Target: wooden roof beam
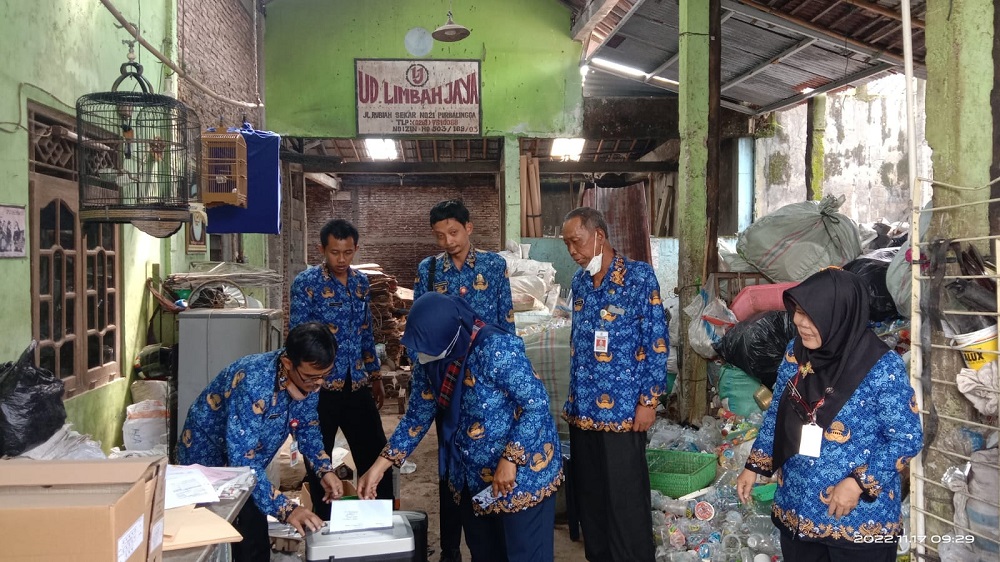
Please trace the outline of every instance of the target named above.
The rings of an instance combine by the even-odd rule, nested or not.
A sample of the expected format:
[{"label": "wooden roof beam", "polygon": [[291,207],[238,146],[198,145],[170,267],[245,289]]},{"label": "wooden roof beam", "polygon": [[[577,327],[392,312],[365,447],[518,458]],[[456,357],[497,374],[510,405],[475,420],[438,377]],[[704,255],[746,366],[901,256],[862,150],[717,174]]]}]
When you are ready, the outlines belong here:
[{"label": "wooden roof beam", "polygon": [[721,90],[723,91],[747,80],[767,70],[772,65],[805,49],[817,42],[815,38],[805,38],[771,58],[761,63],[721,85]]},{"label": "wooden roof beam", "polygon": [[[607,43],[628,21],[635,12],[641,7],[645,0],[631,0],[632,4],[627,11],[612,29],[598,41],[596,45],[592,47],[588,45],[585,50],[584,61],[586,63],[590,62]],[[622,3],[628,0],[621,0]],[[593,39],[590,43],[593,44]]]},{"label": "wooden roof beam", "polygon": [[[894,10],[887,8],[869,0],[839,0],[839,1],[856,6],[870,12],[902,22],[902,15]],[[912,27],[922,29],[926,27],[926,23],[922,20],[913,18],[911,21]]]},{"label": "wooden roof beam", "polygon": [[850,37],[846,36],[814,23],[787,14],[771,8],[754,0],[721,0],[723,9],[779,27],[807,37],[811,37],[835,47],[850,50],[876,61],[889,62],[898,66],[903,64],[903,57],[883,51]]},{"label": "wooden roof beam", "polygon": [[590,34],[596,27],[612,10],[618,2],[618,0],[591,0],[579,13],[572,27],[571,34],[574,40],[578,41],[582,41],[590,36]]}]

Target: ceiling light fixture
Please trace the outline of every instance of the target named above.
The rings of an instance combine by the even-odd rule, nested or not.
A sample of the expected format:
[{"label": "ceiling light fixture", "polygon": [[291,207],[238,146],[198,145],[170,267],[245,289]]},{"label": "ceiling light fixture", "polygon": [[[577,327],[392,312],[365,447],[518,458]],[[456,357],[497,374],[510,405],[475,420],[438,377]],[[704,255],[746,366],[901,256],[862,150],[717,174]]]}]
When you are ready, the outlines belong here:
[{"label": "ceiling light fixture", "polygon": [[655,76],[651,79],[658,81],[669,84],[677,86],[679,85],[679,82],[666,78],[658,76]]},{"label": "ceiling light fixture", "polygon": [[396,160],[398,157],[395,141],[391,139],[365,138],[365,146],[367,151],[372,160]]},{"label": "ceiling light fixture", "polygon": [[647,77],[647,73],[639,69],[614,62],[601,58],[595,58],[590,61],[591,65],[614,72],[618,72],[629,76],[643,78]]},{"label": "ceiling light fixture", "polygon": [[456,42],[466,38],[470,35],[470,30],[463,26],[454,22],[451,8],[452,4],[450,1],[447,16],[447,23],[437,28],[431,35],[435,40],[443,42]]},{"label": "ceiling light fixture", "polygon": [[558,158],[563,161],[579,161],[586,140],[582,138],[557,138],[553,140],[551,149],[550,156],[554,158]]}]

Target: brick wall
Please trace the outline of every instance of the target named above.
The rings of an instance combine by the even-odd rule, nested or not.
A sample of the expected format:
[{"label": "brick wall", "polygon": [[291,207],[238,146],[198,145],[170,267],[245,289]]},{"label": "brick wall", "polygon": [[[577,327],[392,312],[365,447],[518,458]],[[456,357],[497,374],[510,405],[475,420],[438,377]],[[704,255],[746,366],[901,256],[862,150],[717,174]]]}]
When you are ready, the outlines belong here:
[{"label": "brick wall", "polygon": [[412,288],[417,266],[424,257],[440,252],[434,242],[428,222],[428,214],[431,207],[442,200],[461,197],[469,209],[474,227],[473,244],[480,249],[498,251],[502,235],[499,194],[495,185],[472,187],[403,187],[396,185],[366,186],[348,187],[336,196],[325,187],[310,187],[307,192],[308,234],[308,260],[310,264],[320,263],[320,257],[316,247],[319,241],[319,232],[325,222],[334,218],[348,218],[358,229],[360,234],[359,249],[354,264],[373,262],[380,264],[387,274],[395,276],[402,286]]},{"label": "brick wall", "polygon": [[[177,10],[178,24],[179,54],[176,58],[185,72],[216,93],[240,101],[255,102],[257,98],[254,69],[254,51],[253,14],[244,7],[256,3],[237,0],[179,0]],[[244,115],[256,127],[263,128],[261,112],[227,104],[209,97],[202,91],[194,88],[182,78],[179,82],[179,98],[197,112],[203,127],[218,127],[221,116],[225,126],[239,126]],[[264,16],[257,14],[258,48],[261,42]],[[258,57],[258,66],[263,76],[262,58]]]}]

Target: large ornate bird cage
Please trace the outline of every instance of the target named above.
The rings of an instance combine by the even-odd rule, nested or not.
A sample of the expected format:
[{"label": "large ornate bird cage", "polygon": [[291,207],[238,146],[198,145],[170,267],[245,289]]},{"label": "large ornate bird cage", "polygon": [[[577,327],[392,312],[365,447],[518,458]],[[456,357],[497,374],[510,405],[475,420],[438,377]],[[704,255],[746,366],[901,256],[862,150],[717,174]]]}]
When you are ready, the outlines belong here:
[{"label": "large ornate bird cage", "polygon": [[[132,223],[154,236],[168,237],[190,218],[189,201],[195,194],[198,168],[200,126],[195,113],[177,99],[153,93],[149,82],[142,74],[142,66],[134,62],[130,51],[129,61],[121,66],[121,76],[114,82],[112,91],[88,94],[78,98],[76,106],[81,220],[117,223]],[[117,91],[125,78],[134,78],[141,91]]]}]

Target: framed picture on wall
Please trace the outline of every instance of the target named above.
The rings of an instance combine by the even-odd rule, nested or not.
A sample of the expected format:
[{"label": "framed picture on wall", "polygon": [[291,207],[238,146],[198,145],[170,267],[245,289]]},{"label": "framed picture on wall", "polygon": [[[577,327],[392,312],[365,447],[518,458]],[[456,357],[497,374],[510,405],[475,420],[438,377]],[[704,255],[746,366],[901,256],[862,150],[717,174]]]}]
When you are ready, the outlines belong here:
[{"label": "framed picture on wall", "polygon": [[201,253],[206,253],[207,249],[207,241],[208,237],[203,219],[198,213],[192,215],[192,220],[186,226],[186,253],[190,254]]},{"label": "framed picture on wall", "polygon": [[26,256],[26,243],[25,220],[26,211],[24,206],[16,206],[0,205],[0,258],[21,258]]}]

